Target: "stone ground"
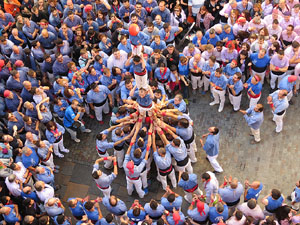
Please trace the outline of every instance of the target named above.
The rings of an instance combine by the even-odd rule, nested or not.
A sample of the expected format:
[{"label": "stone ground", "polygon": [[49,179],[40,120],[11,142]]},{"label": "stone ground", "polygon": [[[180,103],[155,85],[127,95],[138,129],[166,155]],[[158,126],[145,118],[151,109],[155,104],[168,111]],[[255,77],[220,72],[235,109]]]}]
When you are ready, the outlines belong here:
[{"label": "stone ground", "polygon": [[[283,131],[279,134],[275,134],[275,123],[271,121],[272,116],[270,108],[266,103],[266,98],[270,90],[268,84],[265,84],[263,94],[261,100],[265,107],[264,115],[265,119],[261,129],[261,136],[262,140],[260,144],[252,145],[250,143],[249,129],[241,113],[234,113],[227,97],[223,112],[218,113],[218,106],[208,106],[211,100],[210,94],[202,95],[198,93],[190,98],[189,108],[191,117],[194,121],[195,134],[197,135],[197,142],[198,150],[197,154],[198,162],[193,165],[195,173],[200,177],[202,173],[213,169],[205,159],[204,151],[200,148],[199,137],[206,133],[209,126],[218,126],[221,132],[220,137],[220,152],[218,160],[224,170],[223,174],[217,176],[220,182],[223,182],[223,175],[236,177],[243,183],[245,179],[249,179],[249,181],[258,180],[262,182],[264,186],[260,199],[267,194],[272,188],[276,188],[282,191],[285,196],[289,195],[298,177],[299,149],[299,141],[297,135],[300,129],[300,121],[297,117],[299,112],[298,108],[300,103],[299,98],[293,98],[294,104],[289,107],[286,114]],[[69,135],[65,135],[65,145],[71,152],[63,159],[55,159],[56,163],[61,166],[61,172],[56,175],[56,181],[63,186],[58,192],[65,204],[69,197],[84,197],[88,195],[93,199],[102,195],[96,186],[91,175],[93,162],[98,158],[95,147],[95,138],[96,134],[107,127],[109,119],[107,115],[105,125],[100,125],[94,120],[86,119],[86,127],[94,131],[90,134],[79,134],[81,142],[78,144],[70,140]],[[138,197],[135,191],[131,197],[127,195],[125,176],[123,170],[119,169],[117,177],[112,185],[113,190],[112,194],[117,196],[125,202],[129,208],[134,199]],[[141,202],[143,203],[148,202],[151,198],[159,200],[164,193],[160,184],[156,179],[156,175],[155,171],[151,171],[151,176],[149,189],[149,193]],[[249,102],[245,93],[243,93],[241,109],[247,109]],[[185,213],[188,205],[186,201],[183,202],[183,212]],[[174,191],[182,194],[180,187]],[[66,209],[66,215],[70,215],[69,209]],[[202,188],[201,180],[199,179],[200,188]],[[111,172],[103,169],[105,173]],[[103,212],[105,216],[105,210]]]}]

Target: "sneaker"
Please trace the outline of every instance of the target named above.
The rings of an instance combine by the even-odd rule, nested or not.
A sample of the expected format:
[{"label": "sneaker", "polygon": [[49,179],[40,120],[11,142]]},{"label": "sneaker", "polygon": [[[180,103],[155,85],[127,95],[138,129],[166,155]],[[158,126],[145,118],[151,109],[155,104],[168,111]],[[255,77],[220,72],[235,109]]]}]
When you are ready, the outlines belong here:
[{"label": "sneaker", "polygon": [[61,150],[61,152],[68,153],[69,153],[69,150],[67,149],[63,149],[65,150]]},{"label": "sneaker", "polygon": [[55,155],[60,158],[64,158],[64,155],[60,153],[56,154]]},{"label": "sneaker", "polygon": [[146,196],[149,192],[148,189],[149,188],[146,188],[144,190]]},{"label": "sneaker", "polygon": [[291,105],[295,104],[294,103],[293,100],[290,100],[289,103]]},{"label": "sneaker", "polygon": [[53,171],[56,175],[57,174],[59,173],[59,170],[54,168]]},{"label": "sneaker", "polygon": [[80,141],[80,139],[76,138],[74,139],[73,140],[77,143],[81,142]]},{"label": "sneaker", "polygon": [[87,133],[91,133],[91,130],[90,129],[86,129],[82,132]]},{"label": "sneaker", "polygon": [[218,110],[218,112],[222,112],[223,111],[223,107],[220,106]]},{"label": "sneaker", "polygon": [[253,144],[258,144],[260,141],[251,140],[250,143],[250,144],[255,145]]},{"label": "sneaker", "polygon": [[213,173],[217,175],[222,173],[223,172],[219,172],[214,170]]},{"label": "sneaker", "polygon": [[92,119],[96,118],[95,117],[94,115],[90,114],[89,113],[89,117]]},{"label": "sneaker", "polygon": [[287,198],[286,198],[288,201],[292,201],[291,196],[287,196]]},{"label": "sneaker", "polygon": [[58,170],[60,169],[60,166],[56,165],[53,167]]},{"label": "sneaker", "polygon": [[104,124],[104,121],[99,121],[99,124],[102,125]]},{"label": "sneaker", "polygon": [[214,101],[208,104],[211,106],[214,106],[212,105],[220,104]]}]

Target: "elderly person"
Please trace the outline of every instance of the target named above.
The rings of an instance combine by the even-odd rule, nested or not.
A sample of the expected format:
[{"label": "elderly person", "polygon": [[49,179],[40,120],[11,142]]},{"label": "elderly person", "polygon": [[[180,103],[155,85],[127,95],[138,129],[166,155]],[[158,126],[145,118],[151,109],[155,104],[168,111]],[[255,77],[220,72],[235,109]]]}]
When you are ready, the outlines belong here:
[{"label": "elderly person", "polygon": [[50,198],[46,200],[44,204],[45,208],[46,211],[49,216],[54,217],[60,215],[64,213],[65,209],[61,202],[59,198]]},{"label": "elderly person", "polygon": [[41,202],[43,202],[44,203],[47,199],[55,197],[54,196],[54,188],[47,184],[46,184],[42,181],[37,181],[35,184],[36,193]]}]

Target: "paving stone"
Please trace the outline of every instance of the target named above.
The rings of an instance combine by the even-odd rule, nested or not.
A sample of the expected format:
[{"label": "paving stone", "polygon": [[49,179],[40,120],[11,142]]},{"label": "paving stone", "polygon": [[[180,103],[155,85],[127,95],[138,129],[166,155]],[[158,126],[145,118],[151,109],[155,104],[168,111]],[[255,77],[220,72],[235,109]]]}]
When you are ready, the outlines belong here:
[{"label": "paving stone", "polygon": [[69,182],[66,189],[65,194],[62,200],[66,202],[68,198],[75,197],[82,198],[86,197],[90,186],[81,184],[70,182]]},{"label": "paving stone", "polygon": [[88,166],[79,164],[76,164],[74,167],[73,171],[74,171],[70,179],[71,182],[80,184],[91,185],[94,181],[92,177],[92,166]]}]

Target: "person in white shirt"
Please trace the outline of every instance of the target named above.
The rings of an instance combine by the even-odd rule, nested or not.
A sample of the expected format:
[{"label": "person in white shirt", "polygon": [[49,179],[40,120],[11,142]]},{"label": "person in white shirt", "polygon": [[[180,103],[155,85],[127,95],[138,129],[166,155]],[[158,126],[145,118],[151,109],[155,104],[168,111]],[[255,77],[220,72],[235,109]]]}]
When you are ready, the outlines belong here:
[{"label": "person in white shirt", "polygon": [[211,197],[218,193],[219,183],[214,173],[209,171],[205,172],[207,173],[202,174],[203,189],[205,190],[206,196],[206,202],[209,203],[210,203],[211,199]]},{"label": "person in white shirt", "polygon": [[227,225],[244,225],[246,221],[246,218],[240,210],[236,210],[233,215],[233,216],[230,217],[226,222]]},{"label": "person in white shirt", "polygon": [[50,198],[53,198],[54,196],[54,188],[47,184],[46,184],[42,181],[38,181],[35,183],[35,187],[37,195],[42,202],[46,202],[44,201]]},{"label": "person in white shirt", "polygon": [[117,67],[121,69],[125,68],[124,67],[124,65],[127,60],[127,53],[125,51],[121,50],[115,48],[115,49],[112,50],[112,53],[110,57],[108,58],[107,63],[107,68],[111,70],[113,67]]},{"label": "person in white shirt", "polygon": [[261,220],[264,219],[264,214],[262,210],[255,199],[251,199],[247,202],[243,203],[236,208],[241,211],[245,216],[249,216],[253,217],[254,221],[253,223],[256,224]]},{"label": "person in white shirt", "polygon": [[19,180],[17,178],[15,174],[11,174],[10,176],[6,177],[5,182],[6,185],[10,193],[15,197],[19,197],[21,195],[22,189],[22,182]]},{"label": "person in white shirt", "polygon": [[279,37],[281,37],[282,29],[279,25],[279,23],[278,19],[274,19],[272,23],[273,24],[268,25],[267,27],[268,33],[269,31],[269,36],[271,36],[275,34]]}]

